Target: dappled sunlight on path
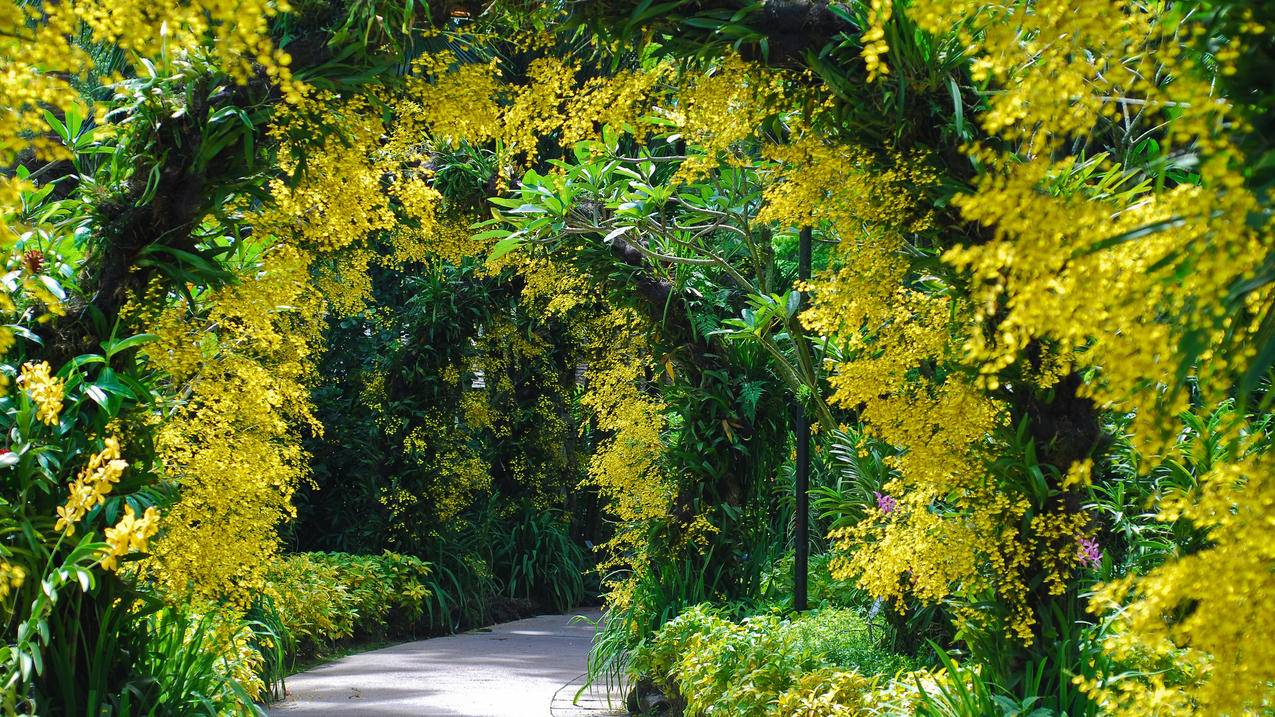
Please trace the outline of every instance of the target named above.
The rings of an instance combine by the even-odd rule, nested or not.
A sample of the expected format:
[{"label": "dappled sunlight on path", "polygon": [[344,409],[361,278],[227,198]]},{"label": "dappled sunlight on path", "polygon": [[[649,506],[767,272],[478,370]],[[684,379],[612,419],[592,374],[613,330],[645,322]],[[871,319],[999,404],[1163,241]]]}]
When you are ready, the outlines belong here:
[{"label": "dappled sunlight on path", "polygon": [[540,616],[457,635],[407,643],[348,657],[294,676],[287,681],[288,699],[272,707],[271,715],[309,714],[365,716],[468,717],[577,717],[621,714],[622,696],[614,697],[615,708],[607,708],[606,695],[586,694],[577,706],[571,704],[585,666],[593,629],[591,624],[570,619],[580,613],[595,621],[599,611],[587,610],[561,615]]}]

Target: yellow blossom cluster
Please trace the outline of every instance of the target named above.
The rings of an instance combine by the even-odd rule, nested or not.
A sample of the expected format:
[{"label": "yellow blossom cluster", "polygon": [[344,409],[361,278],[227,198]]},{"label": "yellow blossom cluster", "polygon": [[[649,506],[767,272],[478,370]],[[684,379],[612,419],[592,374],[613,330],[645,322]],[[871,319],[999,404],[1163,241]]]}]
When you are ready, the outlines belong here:
[{"label": "yellow blossom cluster", "polygon": [[[618,523],[616,533],[606,546],[616,563],[638,565],[644,559],[649,521],[668,516],[674,496],[675,484],[665,473],[660,463],[663,448],[662,435],[666,422],[664,404],[641,389],[647,370],[655,363],[646,350],[646,335],[650,328],[629,310],[615,309],[596,315],[587,328],[589,367],[586,377],[587,389],[580,403],[594,414],[597,428],[608,436],[598,446],[590,460],[588,483],[597,488]],[[622,598],[624,591],[619,591],[611,600]]]},{"label": "yellow blossom cluster", "polygon": [[13,564],[7,561],[0,560],[0,600],[7,599],[9,595],[21,588],[26,578],[26,571],[22,566]]},{"label": "yellow blossom cluster", "polygon": [[253,222],[262,231],[278,237],[291,238],[316,251],[332,253],[362,242],[373,232],[388,231],[394,227],[395,219],[382,184],[378,159],[385,129],[379,112],[367,97],[357,96],[345,100],[330,92],[315,92],[302,102],[284,110],[271,126],[271,134],[285,144],[280,169],[287,174],[300,169],[290,156],[298,129],[313,121],[321,138],[315,139],[302,132],[296,152],[304,152],[306,163],[298,182],[293,183],[278,179],[270,182],[271,202]]},{"label": "yellow blossom cluster", "polygon": [[[591,456],[586,484],[597,487],[620,528],[604,548],[613,566],[639,566],[645,551],[649,524],[668,517],[675,486],[659,465],[665,426],[664,405],[643,388],[654,359],[648,352],[649,333],[654,329],[631,310],[612,307],[602,296],[598,288],[560,256],[534,254],[518,252],[486,263],[490,272],[511,268],[525,281],[521,297],[525,306],[541,319],[566,319],[576,326],[572,342],[579,346],[588,367],[581,405],[593,415],[597,429],[606,436]],[[512,347],[517,355],[513,360],[525,361],[541,350],[527,345],[516,333],[491,336],[488,354],[497,346]],[[545,408],[547,441],[566,434],[567,425]],[[715,529],[702,515],[688,527],[687,539],[704,539]],[[622,605],[632,585],[611,584],[608,600]]]},{"label": "yellow blossom cluster", "polygon": [[[43,133],[31,133],[30,128],[44,126],[42,111],[48,107],[62,107],[78,98],[66,76],[71,68],[82,69],[90,62],[87,54],[71,45],[67,39],[75,23],[74,15],[61,7],[51,14],[41,13],[37,6],[13,0],[0,1],[0,67],[5,68],[0,74],[0,166],[11,167],[22,153],[30,151],[47,162],[62,158],[66,153],[54,139]],[[0,219],[20,205],[20,192],[31,189],[31,182],[7,171],[0,175]],[[15,227],[0,233],[0,243],[9,247],[17,232]],[[0,229],[8,228],[5,222],[0,224]]]},{"label": "yellow blossom cluster", "polygon": [[1088,513],[1081,511],[1056,510],[1032,515],[1029,532],[1040,547],[1037,557],[1043,569],[1043,578],[1051,595],[1060,595],[1065,591],[1069,580],[1080,564],[1079,538],[1087,536],[1093,519]]},{"label": "yellow blossom cluster", "polygon": [[[381,264],[401,269],[408,262],[426,263],[434,255],[430,250],[435,243],[442,244],[445,238],[451,238],[461,247],[469,244],[469,233],[460,231],[472,223],[463,216],[453,217],[439,217],[439,209],[443,203],[441,194],[429,184],[424,176],[403,174],[394,180],[388,190],[398,209],[399,221],[390,237],[391,252],[379,259]],[[459,255],[460,250],[452,250]]]},{"label": "yellow blossom cluster", "polygon": [[[1249,337],[1256,327],[1230,324],[1213,313],[1237,282],[1250,275],[1270,247],[1270,233],[1249,223],[1258,201],[1243,185],[1234,149],[1216,128],[1240,122],[1229,103],[1213,91],[1213,81],[1196,63],[1190,44],[1204,29],[1163,7],[1107,0],[1076,7],[1071,2],[1032,2],[1032,12],[1015,12],[1022,2],[991,9],[975,2],[919,2],[911,11],[922,26],[936,33],[957,27],[975,55],[975,78],[990,84],[989,108],[978,118],[988,132],[1006,142],[1005,149],[968,148],[970,155],[988,169],[973,192],[955,199],[965,218],[991,228],[996,240],[949,251],[947,261],[970,273],[979,320],[995,324],[995,330],[972,334],[967,349],[986,377],[1017,361],[1027,346],[1044,338],[1062,366],[1101,367],[1101,378],[1086,387],[1102,404],[1137,410],[1141,448],[1155,455],[1172,434],[1162,430],[1185,405],[1185,397],[1155,388],[1174,384],[1183,368],[1172,350],[1184,338],[1226,350],[1205,351],[1199,370],[1220,377],[1231,375],[1251,357]],[[1154,191],[1138,168],[1120,166],[1104,155],[1079,155],[1067,149],[1076,138],[1091,136],[1112,121],[1162,128],[1163,152],[1183,146],[1198,158],[1201,183],[1183,183]],[[1241,38],[1216,53],[1222,72],[1235,57]],[[1200,380],[1205,392],[1228,382]],[[1174,82],[1160,83],[1154,78],[1172,75]]]},{"label": "yellow blossom cluster", "polygon": [[[916,277],[906,254],[913,237],[933,226],[922,202],[937,179],[922,160],[884,162],[854,147],[830,149],[801,135],[766,154],[782,168],[766,192],[762,218],[782,225],[823,227],[839,241],[832,270],[812,284],[815,305],[802,318],[812,331],[837,338],[842,351],[830,379],[833,403],[858,410],[869,433],[903,450],[890,464],[897,476],[885,488],[897,503],[833,537],[850,551],[833,564],[838,575],[857,578],[879,597],[941,599],[954,590],[994,589],[1011,613],[1010,630],[1031,640],[1025,571],[1039,572],[1051,592],[1059,593],[1078,565],[1077,540],[1089,533],[1084,511],[1031,509],[1023,498],[1000,492],[985,476],[984,461],[1002,447],[988,441],[1003,424],[1006,409],[990,398],[1012,374],[1046,388],[1068,374],[1088,372],[1081,394],[1136,416],[1134,436],[1145,453],[1162,456],[1175,434],[1173,416],[1186,407],[1187,392],[1169,390],[1190,372],[1206,401],[1221,399],[1253,356],[1257,322],[1219,312],[1236,286],[1253,275],[1271,249],[1269,229],[1253,222],[1261,203],[1244,185],[1236,149],[1219,129],[1244,125],[1196,60],[1192,46],[1204,29],[1163,6],[1111,1],[1077,4],[1053,0],[1001,4],[918,0],[903,11],[931,34],[956,33],[973,56],[973,79],[989,90],[978,122],[996,141],[965,148],[982,172],[971,190],[952,200],[964,220],[985,227],[991,240],[959,244],[942,258],[968,281],[969,295],[957,302],[938,277]],[[1176,623],[1151,623],[1185,603],[1208,605],[1204,585],[1186,578],[1188,559],[1111,593],[1127,600],[1129,653],[1202,645],[1205,627],[1238,640],[1217,621],[1242,612],[1255,625],[1262,603],[1192,612],[1202,627],[1188,636]],[[1074,150],[1118,121],[1159,137],[1161,152],[1185,152],[1198,163],[1199,182],[1156,183],[1149,168],[1120,165],[1107,155]],[[1260,678],[1202,649],[1200,669],[1218,688],[1196,686],[1191,699],[1219,714],[1253,702]],[[1237,530],[1232,546],[1253,562],[1228,561],[1222,544],[1211,550],[1238,583],[1235,595],[1258,589],[1270,563],[1254,535]],[[1206,524],[1260,498],[1260,480],[1218,476],[1230,503],[1211,505],[1200,496],[1182,513]],[[888,73],[884,27],[898,7],[873,2],[862,51],[872,79]],[[1060,468],[1060,490],[1089,485],[1092,462],[1082,459]],[[1217,50],[1218,73],[1227,74],[1243,38]],[[1264,288],[1247,296],[1248,316],[1259,317],[1272,297]],[[1127,680],[1116,702],[1139,709],[1137,680]],[[1184,365],[1180,346],[1201,345],[1194,365]],[[878,176],[881,166],[901,169],[896,183]],[[902,288],[919,280],[931,289]]]},{"label": "yellow blossom cluster", "polygon": [[743,163],[747,157],[731,152],[740,142],[753,136],[765,118],[778,112],[784,107],[787,90],[783,76],[766,70],[735,55],[730,55],[701,74],[688,73],[678,80],[676,89],[677,105],[663,111],[666,116],[699,151],[680,165],[678,175],[682,177],[692,177],[717,167],[720,161]]},{"label": "yellow blossom cluster", "polygon": [[327,306],[337,316],[348,316],[356,314],[367,306],[372,297],[372,288],[371,266],[378,256],[371,248],[364,246],[348,247],[342,251],[318,258],[314,281],[316,289],[324,296]]},{"label": "yellow blossom cluster", "polygon": [[[290,108],[290,118],[276,122],[278,138],[286,144],[301,135],[296,128],[307,120],[333,137],[322,142],[308,140],[306,168],[299,182],[273,185],[274,202],[258,222],[267,233],[288,237],[322,254],[317,259],[330,270],[318,280],[329,300],[344,293],[351,300],[334,304],[350,311],[368,294],[362,278],[373,258],[366,250],[372,237],[387,237],[392,251],[384,261],[391,265],[434,258],[455,262],[485,253],[489,244],[470,239],[465,215],[443,217],[441,198],[430,185],[433,147],[496,142],[501,173],[514,163],[534,159],[541,136],[560,133],[566,142],[596,138],[602,124],[637,127],[661,90],[670,68],[622,72],[612,77],[580,80],[574,61],[547,55],[531,62],[524,85],[503,81],[498,63],[462,61],[452,52],[425,53],[413,63],[412,72],[398,88],[374,91],[372,98],[319,96]],[[614,503],[615,515],[631,527],[617,542],[616,555],[641,542],[641,522],[666,515],[673,491],[656,464],[661,453],[662,407],[641,389],[649,357],[644,354],[646,328],[629,313],[601,309],[579,273],[556,261],[517,254],[492,263],[491,272],[513,265],[526,281],[524,297],[548,319],[582,311],[588,314],[589,387],[584,404],[598,416],[600,430],[609,435],[590,466],[590,478]],[[418,496],[394,487],[381,498],[392,511],[412,511],[420,500],[432,500],[450,513],[463,507],[465,496],[483,487],[484,462],[464,452],[440,419],[407,434],[405,451],[433,455],[450,445],[441,463],[451,466],[436,495]],[[698,100],[687,105],[688,126],[706,128],[716,120],[716,99],[744,70],[742,61],[735,60],[720,78],[703,77]],[[467,423],[490,419],[492,431],[506,430],[505,420],[475,398],[463,401]],[[484,371],[511,358],[480,350]],[[388,120],[371,106],[392,108]],[[515,462],[512,472],[529,472]],[[496,382],[499,371],[487,372]]]},{"label": "yellow blossom cluster", "polygon": [[[471,239],[474,217],[447,210],[432,183],[433,152],[439,147],[499,141],[505,159],[516,154],[532,157],[540,134],[560,131],[568,115],[582,138],[599,123],[639,112],[641,91],[656,81],[634,72],[615,87],[594,81],[581,89],[566,61],[550,57],[536,61],[525,86],[502,82],[495,63],[461,61],[450,51],[418,57],[403,84],[390,88],[374,88],[347,97],[318,91],[280,111],[270,132],[282,144],[281,163],[285,172],[300,172],[296,180],[271,183],[271,202],[255,213],[254,222],[258,232],[304,248],[312,255],[313,281],[331,311],[344,315],[363,309],[371,292],[369,272],[374,264],[401,269],[410,262],[459,261],[485,254],[490,244]],[[441,470],[421,495],[390,486],[380,498],[392,512],[406,515],[426,501],[444,516],[454,515],[468,505],[469,497],[486,488],[491,478],[486,463],[464,440],[457,440],[455,425],[436,415],[405,433],[404,453],[422,459],[422,470]],[[525,276],[544,278],[529,285],[541,285],[554,311],[566,311],[575,304],[566,287],[580,283],[562,271],[543,273],[528,267]],[[461,407],[467,424],[507,432],[509,422],[477,395],[465,395]],[[501,358],[480,346],[481,365],[469,368],[496,369],[493,360],[526,360],[535,351],[518,349],[519,356]],[[388,431],[404,429],[402,417],[378,416]],[[532,480],[531,470],[514,459],[508,469]],[[496,332],[483,342],[488,348],[501,337],[516,338],[517,332]],[[563,113],[570,103],[589,108],[587,112]],[[545,420],[546,438],[553,437],[555,422]],[[617,114],[616,102],[627,101],[629,109]],[[190,342],[170,350],[189,353]],[[384,385],[368,386],[379,397]],[[290,158],[303,154],[304,168]],[[517,349],[515,340],[501,346]],[[492,381],[503,372],[491,370]]]},{"label": "yellow blossom cluster", "polygon": [[649,124],[641,121],[646,114],[654,110],[653,102],[659,95],[659,85],[669,79],[673,67],[668,64],[661,64],[649,69],[637,70],[623,70],[614,74],[589,79],[568,99],[561,134],[562,146],[570,147],[581,141],[594,139],[600,126],[609,126],[618,130],[626,130],[639,140],[646,136]]},{"label": "yellow blossom cluster", "polygon": [[474,232],[469,227],[478,221],[478,217],[464,214],[443,216],[429,233],[421,232],[397,239],[394,243],[394,252],[389,261],[402,263],[409,261],[424,263],[443,262],[458,266],[466,259],[485,256],[490,245],[473,238]]},{"label": "yellow blossom cluster", "polygon": [[[580,141],[596,139],[601,126],[628,127],[640,134],[645,126],[640,120],[652,110],[662,83],[672,72],[667,64],[639,70],[626,70],[599,77],[579,80],[580,68],[571,60],[552,55],[534,59],[526,70],[526,84],[514,84],[504,79],[498,62],[462,62],[451,52],[426,53],[413,62],[413,74],[406,79],[402,89],[382,97],[395,108],[396,117],[386,146],[392,148],[420,147],[422,138],[428,137],[446,146],[475,145],[496,141],[504,162],[520,156],[524,166],[536,159],[541,138],[558,134],[562,145],[569,147]],[[542,46],[545,38],[530,38]]]},{"label": "yellow blossom cluster", "polygon": [[889,74],[889,66],[882,59],[889,50],[889,45],[885,38],[885,26],[893,13],[894,0],[872,0],[868,11],[867,27],[860,37],[861,49],[860,54],[864,60],[867,71],[867,81],[872,82]]},{"label": "yellow blossom cluster", "polygon": [[[1218,90],[1217,78],[1231,74],[1246,39],[1242,34],[1209,51],[1209,63],[1199,62],[1199,47],[1209,28],[1178,5],[1107,0],[1079,4],[1056,0],[1015,1],[992,6],[967,0],[918,0],[908,11],[921,27],[933,33],[957,32],[973,58],[973,78],[989,90],[978,122],[995,141],[966,148],[985,171],[974,188],[954,201],[964,217],[987,228],[992,240],[949,250],[945,259],[969,276],[977,330],[968,332],[962,349],[986,389],[996,388],[999,374],[1022,362],[1028,350],[1044,352],[1039,382],[1077,371],[1092,376],[1081,391],[1101,405],[1132,415],[1135,446],[1151,460],[1173,454],[1178,413],[1189,406],[1183,378],[1190,375],[1197,399],[1207,404],[1226,398],[1255,355],[1258,323],[1273,299],[1269,289],[1250,291],[1239,312],[1226,309],[1236,289],[1253,276],[1273,247],[1270,225],[1260,220],[1262,202],[1245,183],[1243,152],[1231,142],[1246,120]],[[1198,492],[1159,505],[1163,518],[1183,517],[1208,530],[1212,547],[1169,561],[1146,576],[1125,578],[1105,588],[1103,605],[1118,616],[1113,653],[1131,660],[1172,654],[1191,682],[1171,685],[1157,670],[1089,686],[1111,714],[1236,714],[1270,703],[1269,652],[1250,628],[1271,621],[1269,540],[1260,535],[1272,509],[1269,460],[1250,455],[1202,475]],[[1160,155],[1150,164],[1123,166],[1106,155],[1080,151],[1098,137],[1132,128],[1155,141]],[[1194,177],[1164,180],[1164,165],[1183,157]],[[1072,486],[1086,483],[1087,464],[1064,478]],[[1059,535],[1079,526],[1073,523],[1051,528]],[[1263,30],[1246,22],[1247,33]]]},{"label": "yellow blossom cluster", "polygon": [[941,601],[956,588],[996,590],[1014,615],[1012,629],[1030,639],[1031,618],[1022,571],[1030,565],[1030,552],[1015,531],[1005,529],[1018,523],[1027,508],[1026,502],[1005,497],[984,479],[985,438],[1004,420],[1004,409],[956,374],[938,383],[916,378],[920,369],[951,358],[950,299],[899,288],[891,296],[860,295],[836,284],[836,274],[802,318],[806,326],[842,340],[846,356],[830,378],[832,403],[859,410],[867,433],[906,450],[889,461],[897,476],[884,487],[897,502],[891,511],[877,510],[858,525],[838,530],[830,536],[842,551],[829,565],[835,577],[855,579],[873,595],[899,602],[910,595],[927,602]]},{"label": "yellow blossom cluster", "polygon": [[[412,494],[411,503],[425,501],[441,522],[451,521],[472,502],[473,498],[489,488],[491,484],[491,475],[487,461],[480,457],[452,419],[440,413],[433,413],[422,418],[417,426],[404,438],[404,456],[416,464],[428,487]],[[391,500],[387,505],[392,511],[394,506]],[[402,519],[393,522],[402,525]]]},{"label": "yellow blossom cluster", "polygon": [[926,163],[923,155],[904,156],[896,152],[878,157],[864,147],[839,145],[826,141],[813,131],[807,130],[801,136],[785,144],[771,144],[764,148],[766,159],[775,162],[779,171],[764,192],[764,205],[757,217],[758,221],[776,222],[784,226],[831,226],[842,243],[849,244],[861,240],[864,223],[893,228],[897,231],[921,232],[932,225],[932,218],[921,200],[938,182],[937,172]]},{"label": "yellow blossom cluster", "polygon": [[546,256],[537,256],[522,253],[508,254],[493,262],[488,261],[488,268],[494,271],[507,266],[514,267],[525,283],[522,293],[523,300],[545,318],[565,317],[578,307],[586,311],[597,298],[596,287],[591,286],[586,277],[575,271],[565,261]]},{"label": "yellow blossom cluster", "polygon": [[[1184,185],[1152,196],[1133,191],[1116,203],[1092,196],[1092,179],[1071,196],[1050,195],[1037,188],[1077,169],[1071,159],[1055,166],[1029,162],[1007,170],[1001,180],[958,200],[965,216],[995,228],[997,242],[950,250],[945,259],[970,273],[977,321],[997,324],[994,332],[973,332],[965,348],[987,381],[1017,361],[1029,343],[1047,338],[1052,354],[1068,365],[1102,367],[1102,378],[1087,389],[1106,404],[1121,402],[1136,410],[1147,430],[1140,432],[1144,439],[1170,438],[1151,421],[1186,409],[1185,395],[1170,396],[1141,387],[1172,385],[1181,366],[1171,351],[1176,343],[1173,324],[1164,320],[1166,315],[1182,320],[1179,330],[1202,330],[1209,344],[1219,343],[1227,333],[1249,334],[1257,327],[1216,325],[1212,315],[1192,315],[1201,299],[1218,302],[1236,280],[1252,272],[1264,251],[1261,237],[1236,225],[1254,204],[1240,193],[1211,198],[1201,186]],[[1215,356],[1201,370],[1223,375],[1250,359],[1250,348]],[[1121,241],[1101,250],[1092,249],[1112,239],[1158,225],[1164,228],[1132,241]],[[1165,281],[1152,269],[1179,264],[1184,270],[1173,282]]]},{"label": "yellow blossom cluster", "polygon": [[[233,612],[219,611],[213,622],[214,629],[203,639],[210,640],[209,650],[220,656],[213,668],[220,674],[234,679],[250,699],[256,702],[265,702],[266,686],[263,677],[266,673],[265,666],[265,656],[258,646],[263,639],[267,650],[278,646],[269,644],[274,638],[257,634],[253,629]],[[187,631],[193,638],[198,622],[192,621]],[[216,606],[209,605],[209,611],[217,610]]]},{"label": "yellow blossom cluster", "polygon": [[1144,714],[1248,714],[1270,703],[1269,667],[1275,651],[1259,626],[1275,622],[1275,551],[1270,542],[1271,515],[1275,512],[1275,455],[1254,452],[1217,464],[1200,479],[1199,491],[1169,496],[1160,509],[1165,520],[1184,518],[1209,531],[1210,548],[1172,560],[1142,576],[1130,575],[1101,587],[1095,609],[1114,611],[1116,622],[1104,648],[1113,656],[1135,666],[1172,662],[1175,674],[1188,676],[1186,684],[1173,684],[1155,669],[1112,675],[1082,685],[1099,699],[1106,713],[1121,717]]},{"label": "yellow blossom cluster", "polygon": [[[144,60],[158,67],[196,54],[207,58],[239,82],[247,82],[260,67],[291,96],[297,95],[299,84],[290,77],[288,54],[275,47],[269,31],[269,21],[290,9],[285,0],[76,0],[51,4],[34,4],[18,0],[0,1],[0,105],[0,166],[11,167],[22,154],[31,152],[44,162],[67,158],[67,152],[50,133],[30,130],[46,126],[43,113],[83,104],[74,83],[96,70],[96,59],[80,46],[78,38],[85,37],[120,48],[126,62],[138,63]],[[19,193],[32,188],[31,182],[7,171],[0,178],[0,218],[19,205]],[[6,231],[0,237],[6,243],[13,239]]]},{"label": "yellow blossom cluster", "polygon": [[[262,232],[311,251],[316,263],[316,282],[331,309],[340,314],[353,314],[367,305],[372,289],[369,271],[373,264],[398,268],[410,261],[425,261],[435,257],[458,258],[479,252],[481,245],[468,240],[466,216],[442,217],[442,195],[430,185],[429,151],[422,117],[429,107],[419,104],[442,90],[427,82],[409,82],[405,93],[381,97],[375,91],[343,98],[329,92],[315,92],[281,112],[269,130],[284,146],[282,170],[301,173],[296,181],[276,180],[270,183],[271,202],[255,213],[254,224]],[[388,123],[377,108],[381,103],[393,103],[397,111]],[[303,168],[292,158],[293,154],[306,156]],[[313,134],[297,131],[304,126],[313,126]]]},{"label": "yellow blossom cluster", "polygon": [[31,298],[37,301],[43,306],[46,313],[40,316],[38,320],[43,323],[51,320],[55,317],[66,316],[66,311],[61,300],[47,287],[40,277],[28,276],[23,279],[22,286],[23,291]]},{"label": "yellow blossom cluster", "polygon": [[78,0],[67,4],[67,9],[90,29],[96,42],[112,42],[128,53],[147,58],[162,58],[184,52],[206,52],[237,81],[246,82],[256,67],[263,67],[287,80],[289,56],[273,46],[268,26],[270,19],[290,9],[285,0],[163,0],[156,2],[110,2],[102,0]]},{"label": "yellow blossom cluster", "polygon": [[115,571],[118,567],[118,559],[133,553],[145,552],[148,548],[149,540],[158,532],[159,514],[155,507],[147,507],[140,518],[136,515],[132,506],[125,507],[125,513],[116,525],[105,530],[105,541],[108,545],[103,551],[100,564],[103,569]]},{"label": "yellow blossom cluster", "polygon": [[103,504],[107,496],[119,481],[128,464],[121,456],[119,440],[115,437],[105,438],[103,449],[91,457],[89,462],[71,485],[67,503],[57,509],[58,520],[54,529],[69,535],[74,533],[75,527],[90,510]]},{"label": "yellow blossom cluster", "polygon": [[[952,369],[965,359],[964,343],[973,331],[966,303],[943,292],[905,288],[910,272],[905,238],[931,227],[932,217],[915,205],[938,180],[923,162],[894,162],[897,173],[872,174],[873,159],[862,151],[828,156],[821,144],[804,151],[799,145],[784,156],[797,167],[820,167],[811,180],[793,172],[767,192],[766,217],[782,224],[824,226],[838,239],[834,268],[811,283],[815,298],[801,320],[808,329],[839,341],[841,358],[832,364],[830,404],[856,410],[867,434],[903,450],[887,461],[896,476],[884,488],[895,504],[891,511],[872,511],[865,521],[830,535],[842,553],[829,565],[835,577],[856,580],[873,595],[901,603],[908,596],[935,604],[954,593],[995,595],[1009,617],[1000,628],[1030,643],[1036,618],[1028,597],[1032,571],[1043,571],[1053,588],[1071,576],[1076,565],[1075,535],[1055,535],[1059,519],[1073,528],[1086,522],[1082,514],[1065,514],[1020,528],[1032,505],[1020,495],[1003,492],[987,475],[986,463],[995,447],[988,440],[1007,423],[1008,408],[986,394],[986,385]],[[984,621],[975,611],[957,611],[964,621]]]},{"label": "yellow blossom cluster", "polygon": [[156,577],[175,595],[195,594],[211,599],[249,600],[262,583],[265,558],[277,552],[277,526],[292,513],[291,496],[308,469],[298,430],[303,426],[321,430],[311,413],[309,388],[320,329],[322,299],[311,285],[311,256],[285,244],[269,248],[256,272],[237,285],[225,287],[205,297],[202,310],[178,304],[154,319],[149,329],[160,337],[144,349],[148,360],[174,381],[174,394],[186,396],[158,430],[156,448],[166,474],[180,489],[178,500],[165,515],[165,530],[152,545],[152,557],[142,563],[143,571]]},{"label": "yellow blossom cluster", "polygon": [[[13,331],[7,327],[0,327],[0,355],[4,355],[13,347],[16,342],[16,337]],[[5,388],[8,384],[8,376],[4,376],[0,378],[0,388]]]},{"label": "yellow blossom cluster", "polygon": [[[561,386],[550,344],[537,333],[527,331],[526,325],[514,321],[502,311],[485,324],[475,344],[476,353],[465,367],[469,375],[481,370],[486,386],[483,392],[471,392],[462,397],[461,412],[464,421],[470,428],[488,431],[499,441],[516,441],[522,449],[511,455],[502,455],[503,469],[536,503],[550,505],[561,492],[560,476],[571,474],[572,452],[563,448],[577,437],[550,392]],[[543,380],[534,406],[520,405],[516,395]],[[533,412],[534,430],[514,422],[525,420],[520,414],[528,408]],[[509,377],[521,373],[524,385],[516,387]],[[535,312],[535,305],[520,297],[525,309]]]},{"label": "yellow blossom cluster", "polygon": [[453,53],[425,53],[413,63],[414,74],[406,79],[403,91],[395,96],[397,110],[405,137],[419,139],[427,134],[444,143],[454,145],[463,141],[478,144],[501,137],[503,123],[499,101],[503,88],[495,62],[479,63],[457,62]]},{"label": "yellow blossom cluster", "polygon": [[51,368],[45,360],[37,363],[29,362],[23,365],[17,382],[28,394],[37,407],[37,420],[51,426],[57,425],[63,406],[64,380],[51,376]]},{"label": "yellow blossom cluster", "polygon": [[[576,88],[575,77],[579,68],[571,61],[551,56],[533,60],[527,69],[528,83],[516,89],[510,105],[504,109],[502,134],[504,140],[513,151],[527,155],[529,163],[536,155],[540,138],[558,129],[563,122],[565,104],[569,102]],[[584,118],[574,118],[575,122],[588,121]]]}]

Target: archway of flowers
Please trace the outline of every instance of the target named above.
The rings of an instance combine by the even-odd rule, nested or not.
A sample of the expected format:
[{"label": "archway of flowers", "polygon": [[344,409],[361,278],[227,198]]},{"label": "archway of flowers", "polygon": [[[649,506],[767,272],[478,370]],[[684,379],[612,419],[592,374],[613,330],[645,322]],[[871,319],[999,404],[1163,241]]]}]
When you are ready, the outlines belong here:
[{"label": "archway of flowers", "polygon": [[[789,552],[792,406],[815,424],[819,580],[874,607],[912,655],[932,637],[1009,693],[1024,696],[1034,668],[1061,712],[1241,714],[1270,702],[1269,647],[1253,627],[1273,621],[1267,395],[1271,353],[1269,9],[1258,3],[863,2],[479,3],[116,3],[0,5],[0,202],[6,241],[3,495],[0,507],[6,710],[97,711],[71,698],[93,683],[110,710],[132,684],[143,703],[168,687],[148,645],[204,622],[221,658],[222,710],[262,694],[287,649],[251,626],[279,620],[279,603],[305,604],[305,576],[351,568],[296,549],[392,554],[357,568],[386,581],[431,575],[408,602],[378,607],[381,618],[455,625],[474,616],[446,597],[489,579],[516,598],[567,606],[598,583],[613,617],[592,671],[660,666],[658,630],[692,605],[772,596]],[[816,239],[814,279],[796,281],[796,234],[808,227]],[[312,617],[305,638],[353,631]]]}]

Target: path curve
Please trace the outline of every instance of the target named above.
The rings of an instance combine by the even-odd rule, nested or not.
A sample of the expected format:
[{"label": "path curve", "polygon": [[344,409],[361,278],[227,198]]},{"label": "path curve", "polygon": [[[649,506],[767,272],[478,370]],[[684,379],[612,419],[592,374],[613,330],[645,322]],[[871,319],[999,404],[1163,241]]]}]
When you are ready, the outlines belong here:
[{"label": "path curve", "polygon": [[287,678],[288,698],[269,709],[272,716],[313,715],[364,717],[609,717],[622,714],[622,699],[614,696],[609,707],[606,694],[586,693],[575,706],[571,699],[580,685],[594,628],[588,623],[572,620],[573,615],[583,615],[595,622],[600,615],[596,609],[576,613],[540,616],[455,635],[407,643],[351,656]]}]

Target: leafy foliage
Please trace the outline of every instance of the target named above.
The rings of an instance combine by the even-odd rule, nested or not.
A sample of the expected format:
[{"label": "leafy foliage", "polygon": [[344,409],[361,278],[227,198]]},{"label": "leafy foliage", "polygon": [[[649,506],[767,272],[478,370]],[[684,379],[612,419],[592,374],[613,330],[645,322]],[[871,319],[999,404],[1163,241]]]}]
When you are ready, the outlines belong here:
[{"label": "leafy foliage", "polygon": [[[805,615],[790,621],[771,615],[753,616],[736,624],[702,605],[691,608],[667,624],[634,656],[633,669],[673,686],[685,698],[687,715],[770,715],[791,713],[801,694],[812,687],[806,675],[836,671],[850,672],[870,678],[877,675],[891,676],[911,666],[907,660],[885,650],[864,619],[853,610],[832,608]],[[860,686],[862,693],[876,690],[875,680],[865,679]]]},{"label": "leafy foliage", "polygon": [[410,635],[415,627],[422,625],[427,615],[427,602],[433,594],[428,585],[431,572],[428,565],[417,559],[387,552],[379,556],[363,556],[338,553],[302,553],[280,558],[270,568],[268,598],[289,641],[289,657],[313,657],[337,641],[353,638],[366,640],[384,638],[391,629],[395,634]]}]

